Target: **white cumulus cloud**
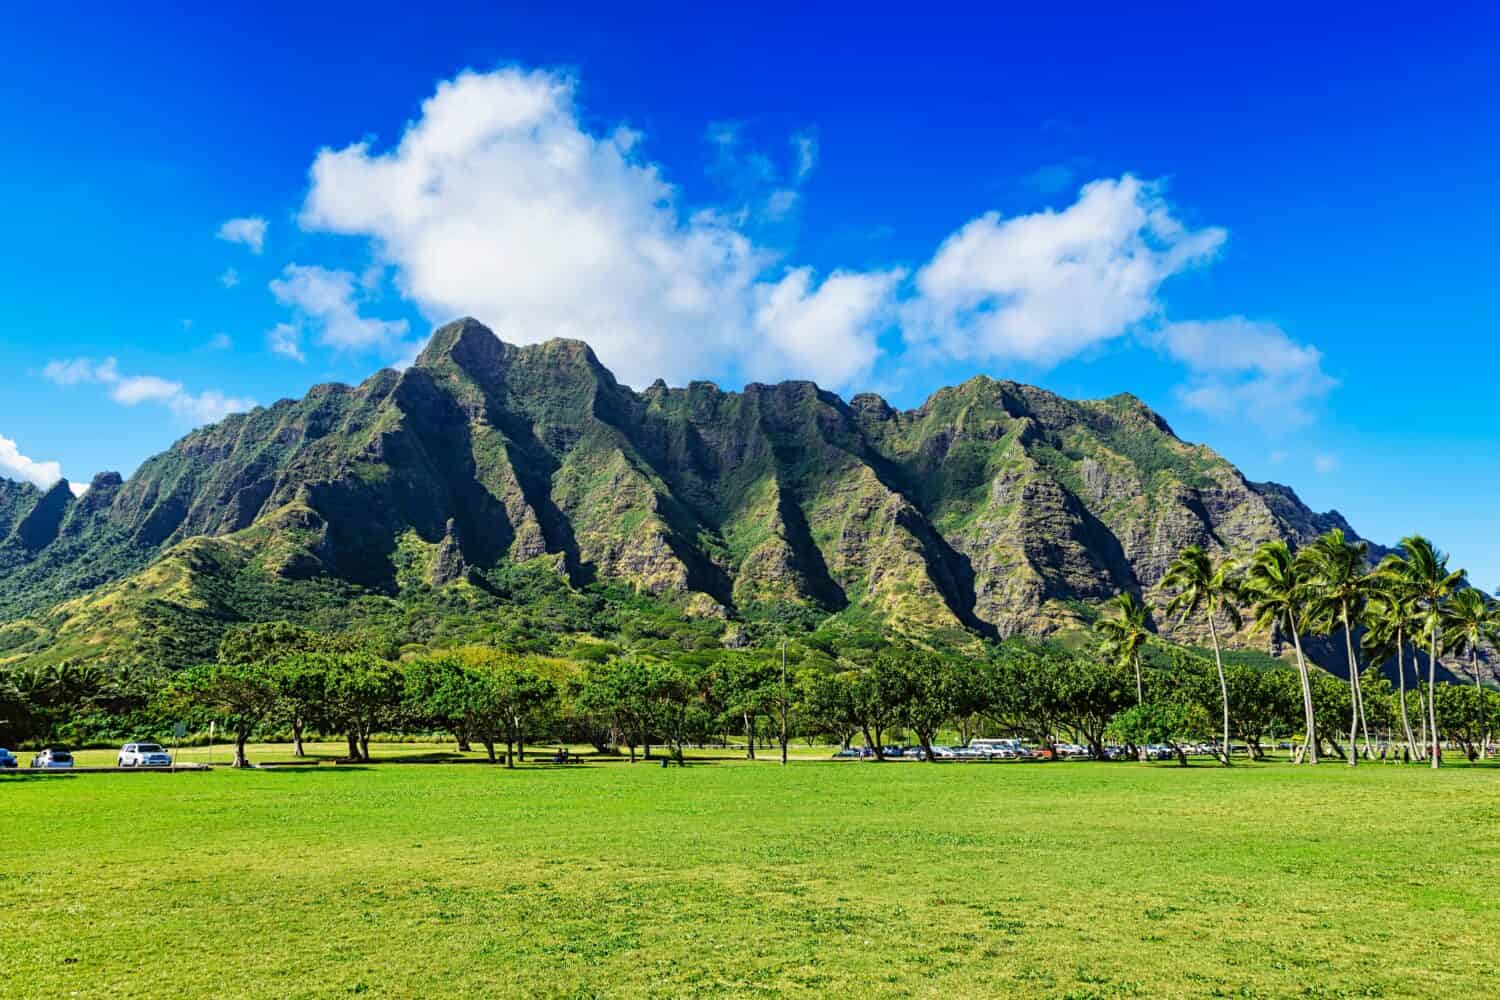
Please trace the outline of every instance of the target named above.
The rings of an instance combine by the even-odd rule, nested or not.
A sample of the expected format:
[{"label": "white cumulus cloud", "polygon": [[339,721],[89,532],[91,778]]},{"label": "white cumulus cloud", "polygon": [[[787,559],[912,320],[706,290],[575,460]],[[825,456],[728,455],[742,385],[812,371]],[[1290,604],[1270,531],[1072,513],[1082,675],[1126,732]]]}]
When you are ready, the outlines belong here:
[{"label": "white cumulus cloud", "polygon": [[253,408],[256,404],[250,399],[231,396],[213,389],[198,393],[189,392],[182,383],[153,375],[125,375],[119,371],[116,359],[108,358],[97,362],[87,358],[50,361],[43,369],[42,375],[61,387],[94,384],[106,387],[111,400],[128,406],[151,403],[163,405],[184,421],[197,425],[218,421],[229,414]]},{"label": "white cumulus cloud", "polygon": [[246,246],[252,254],[259,255],[263,252],[268,223],[263,217],[241,217],[227,220],[219,228],[216,234],[218,239]]},{"label": "white cumulus cloud", "polygon": [[1188,366],[1191,380],[1178,391],[1186,406],[1221,418],[1243,418],[1268,428],[1285,428],[1305,425],[1313,419],[1312,405],[1327,395],[1338,383],[1322,369],[1322,354],[1313,346],[1296,342],[1274,323],[1233,316],[1207,321],[1186,321],[1167,324],[1150,337],[1170,357]]},{"label": "white cumulus cloud", "polygon": [[28,482],[44,489],[53,485],[63,476],[60,464],[55,461],[37,461],[20,452],[17,442],[0,434],[0,476],[11,479]]},{"label": "white cumulus cloud", "polygon": [[[407,334],[408,324],[405,320],[387,321],[360,315],[360,304],[364,290],[357,276],[350,272],[292,263],[286,266],[281,277],[271,281],[269,286],[277,301],[293,309],[299,324],[310,325],[319,331],[319,340],[326,345],[341,350],[388,348]],[[295,355],[284,349],[286,344],[301,340],[272,330],[272,350],[300,359],[300,349]]]},{"label": "white cumulus cloud", "polygon": [[1220,228],[1189,229],[1172,214],[1159,185],[1129,175],[1085,184],[1076,202],[1061,211],[1048,210],[1006,219],[993,211],[973,220],[949,237],[916,276],[917,295],[904,312],[906,335],[910,344],[954,358],[970,360],[1015,360],[1051,365],[1118,336],[1161,311],[1157,290],[1170,277],[1213,256],[1227,236]]},{"label": "white cumulus cloud", "polygon": [[[441,84],[393,148],[381,151],[368,142],[320,152],[311,168],[311,186],[300,218],[308,229],[370,237],[381,260],[393,267],[398,288],[436,322],[466,313],[480,318],[508,340],[524,343],[562,336],[587,340],[627,383],[643,384],[660,375],[676,380],[753,364],[757,373],[811,377],[835,385],[855,375],[846,357],[874,357],[875,337],[866,325],[843,323],[827,332],[778,329],[774,345],[802,345],[797,354],[769,352],[759,316],[782,281],[804,296],[822,291],[809,275],[775,273],[779,255],[753,244],[731,212],[686,208],[656,165],[641,158],[641,134],[625,128],[594,134],[578,120],[574,81],[558,74],[511,68],[489,73],[467,72]],[[714,135],[726,148],[737,142],[737,130],[725,125]],[[811,357],[834,361],[825,367],[801,367]],[[782,197],[775,207],[788,212],[792,205]],[[826,343],[804,344],[808,336],[825,338]]]},{"label": "white cumulus cloud", "polygon": [[[1262,411],[1274,397],[1293,420],[1331,386],[1314,349],[1241,319],[1170,324],[1160,290],[1172,277],[1213,260],[1228,236],[1222,228],[1188,226],[1168,200],[1162,183],[1127,175],[1084,183],[1071,203],[1023,215],[979,214],[948,236],[920,267],[814,270],[790,265],[765,240],[794,231],[803,182],[819,161],[818,135],[810,128],[790,136],[792,159],[783,166],[746,145],[741,122],[709,125],[710,173],[724,193],[722,205],[692,207],[645,152],[647,138],[629,126],[592,127],[577,110],[575,80],[564,74],[512,67],[443,80],[393,145],[367,140],[318,152],[300,217],[303,228],[369,239],[378,283],[388,271],[398,291],[435,323],[472,314],[511,342],[530,343],[560,336],[586,340],[624,381],[640,386],[659,376],[675,381],[716,373],[760,379],[808,377],[838,389],[867,385],[886,345],[900,345],[912,362],[1020,362],[1050,366],[1137,332],[1190,371],[1186,404],[1226,415]],[[338,348],[400,341],[406,330],[359,315],[370,285],[350,274],[292,265],[271,288],[297,315],[267,335],[277,353],[300,359],[305,331]],[[1070,184],[1072,168],[1051,182]],[[1228,339],[1228,350],[1203,346]]]}]

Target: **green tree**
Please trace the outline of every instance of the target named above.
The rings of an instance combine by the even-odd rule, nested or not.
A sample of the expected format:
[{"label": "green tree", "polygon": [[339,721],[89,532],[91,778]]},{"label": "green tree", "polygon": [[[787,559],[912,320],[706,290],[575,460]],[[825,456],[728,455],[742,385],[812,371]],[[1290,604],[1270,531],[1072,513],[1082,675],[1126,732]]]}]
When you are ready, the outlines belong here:
[{"label": "green tree", "polygon": [[1095,631],[1100,636],[1105,654],[1123,664],[1133,668],[1137,703],[1141,703],[1144,699],[1140,652],[1150,637],[1147,609],[1130,592],[1123,592],[1114,596],[1106,605],[1106,609],[1113,609],[1119,613],[1114,617],[1102,617],[1095,624]]},{"label": "green tree", "polygon": [[635,657],[624,657],[591,666],[585,676],[578,699],[580,706],[610,720],[616,744],[623,742],[628,747],[630,762],[635,763],[637,746],[647,745],[655,719],[654,676],[646,661]]},{"label": "green tree", "polygon": [[[1424,753],[1415,736],[1410,721],[1405,668],[1406,647],[1412,642],[1416,627],[1414,601],[1411,585],[1400,572],[1401,558],[1395,555],[1384,558],[1376,569],[1364,616],[1366,631],[1361,641],[1367,663],[1381,663],[1395,657],[1397,665],[1397,706],[1405,743],[1410,753],[1420,756]],[[1413,647],[1414,672],[1419,664]]]},{"label": "green tree", "polygon": [[1201,547],[1189,545],[1169,567],[1161,583],[1164,588],[1175,592],[1167,607],[1168,614],[1179,614],[1182,620],[1201,612],[1208,623],[1218,674],[1221,695],[1223,727],[1222,740],[1222,760],[1225,767],[1231,764],[1230,719],[1228,687],[1224,671],[1221,646],[1216,621],[1221,615],[1237,630],[1242,623],[1237,604],[1240,598],[1239,583],[1234,579],[1232,563],[1227,558],[1216,565]]},{"label": "green tree", "polygon": [[1187,758],[1183,746],[1184,742],[1196,740],[1210,731],[1212,727],[1207,715],[1199,704],[1176,701],[1155,701],[1135,705],[1123,710],[1112,719],[1108,729],[1109,734],[1125,743],[1138,746],[1154,744],[1169,744],[1176,748],[1179,766],[1187,766]]},{"label": "green tree", "polygon": [[1466,588],[1455,593],[1441,609],[1441,616],[1445,646],[1458,655],[1468,652],[1475,687],[1479,732],[1479,757],[1487,760],[1489,736],[1488,716],[1481,678],[1479,654],[1481,645],[1495,642],[1500,633],[1500,614],[1494,602],[1476,588]]},{"label": "green tree", "polygon": [[1342,529],[1335,528],[1317,538],[1299,553],[1298,559],[1304,564],[1310,598],[1307,618],[1327,631],[1343,627],[1351,691],[1351,713],[1348,762],[1351,767],[1357,764],[1356,738],[1362,731],[1365,754],[1371,753],[1360,688],[1360,670],[1353,639],[1353,625],[1363,614],[1364,602],[1372,590],[1372,578],[1368,570],[1368,543],[1348,541]]},{"label": "green tree", "polygon": [[274,667],[262,661],[206,664],[186,669],[174,677],[166,696],[170,708],[203,719],[220,720],[234,736],[233,768],[248,767],[245,746],[252,733],[277,708],[281,696]]},{"label": "green tree", "polygon": [[1292,639],[1296,657],[1304,721],[1304,739],[1297,760],[1318,764],[1316,722],[1310,677],[1301,642],[1301,623],[1304,610],[1306,584],[1299,565],[1284,541],[1266,542],[1257,548],[1247,569],[1245,580],[1246,595],[1252,607],[1254,616],[1252,632],[1272,632],[1282,628]]},{"label": "green tree", "polygon": [[1401,555],[1391,560],[1388,569],[1402,580],[1409,589],[1419,629],[1429,643],[1428,681],[1426,686],[1430,745],[1428,756],[1431,768],[1440,766],[1439,737],[1436,709],[1432,695],[1436,687],[1436,671],[1442,632],[1442,605],[1464,581],[1465,572],[1448,570],[1448,556],[1419,534],[1403,538],[1400,544]]},{"label": "green tree", "polygon": [[400,666],[368,653],[344,653],[332,657],[326,680],[330,719],[346,733],[350,760],[369,761],[369,744],[373,734],[396,721],[401,706],[404,684]]},{"label": "green tree", "polygon": [[892,704],[896,721],[912,730],[923,749],[925,761],[933,762],[933,742],[940,728],[952,719],[958,708],[960,691],[957,672],[951,663],[934,651],[909,643],[902,643],[885,649],[876,660],[876,669],[885,697]]}]

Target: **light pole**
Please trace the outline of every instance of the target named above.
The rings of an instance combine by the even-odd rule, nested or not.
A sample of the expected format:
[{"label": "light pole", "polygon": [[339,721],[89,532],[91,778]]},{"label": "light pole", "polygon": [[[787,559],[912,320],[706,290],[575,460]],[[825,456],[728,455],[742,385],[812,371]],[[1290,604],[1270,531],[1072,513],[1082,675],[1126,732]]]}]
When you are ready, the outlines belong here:
[{"label": "light pole", "polygon": [[780,739],[781,745],[781,765],[786,767],[788,760],[788,697],[787,674],[787,638],[783,635],[781,646],[781,688],[780,711],[781,733]]}]

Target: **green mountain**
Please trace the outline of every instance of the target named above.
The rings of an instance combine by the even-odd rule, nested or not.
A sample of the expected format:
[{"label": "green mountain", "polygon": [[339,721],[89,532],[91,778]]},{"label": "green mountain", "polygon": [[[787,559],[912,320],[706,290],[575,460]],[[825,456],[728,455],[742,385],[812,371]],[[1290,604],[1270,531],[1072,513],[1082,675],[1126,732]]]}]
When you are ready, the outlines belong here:
[{"label": "green mountain", "polygon": [[1238,551],[1272,537],[1300,541],[1345,521],[1337,514],[1314,514],[1283,485],[1251,483],[1212,450],[1178,440],[1164,420],[1131,395],[1073,402],[1034,387],[982,377],[937,392],[916,410],[901,412],[870,393],[844,400],[808,382],[750,385],[737,394],[703,381],[672,389],[659,381],[640,393],[618,383],[584,343],[562,340],[516,348],[467,318],[439,329],[412,368],[377,373],[357,387],[331,384],[192,432],[126,479],[104,473],[77,499],[64,481],[49,490],[0,483],[0,663],[56,656],[153,656],[170,662],[201,653],[228,622],[301,616],[418,590],[445,594],[476,621],[498,606],[494,579],[527,567],[582,593],[593,585],[624,587],[693,619],[732,623],[801,608],[878,619],[900,629],[1048,633],[1086,622],[1094,604],[1122,589],[1147,594],[1183,545]]}]

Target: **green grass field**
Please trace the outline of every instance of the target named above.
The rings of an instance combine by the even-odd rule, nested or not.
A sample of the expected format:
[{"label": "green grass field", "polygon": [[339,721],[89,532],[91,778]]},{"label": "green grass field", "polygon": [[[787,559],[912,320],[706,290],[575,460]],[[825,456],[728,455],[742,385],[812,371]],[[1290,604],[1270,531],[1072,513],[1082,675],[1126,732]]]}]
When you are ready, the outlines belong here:
[{"label": "green grass field", "polygon": [[0,778],[0,997],[408,997],[539,996],[1494,997],[1500,969],[1500,770],[1262,765],[1226,769],[1125,764],[947,765],[796,762],[791,768],[724,761],[672,769],[615,763],[521,767],[386,765],[269,771]]}]

